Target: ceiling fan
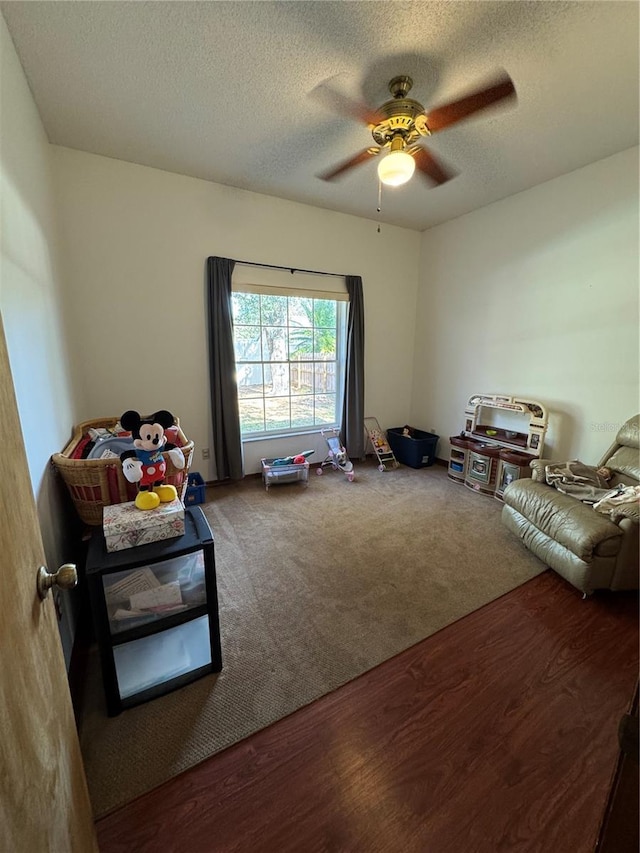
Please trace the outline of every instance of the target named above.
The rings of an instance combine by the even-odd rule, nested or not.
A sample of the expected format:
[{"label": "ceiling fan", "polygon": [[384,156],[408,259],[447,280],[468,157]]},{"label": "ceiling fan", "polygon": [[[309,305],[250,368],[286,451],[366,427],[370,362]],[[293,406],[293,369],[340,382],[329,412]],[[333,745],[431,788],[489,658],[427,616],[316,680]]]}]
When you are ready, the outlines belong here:
[{"label": "ceiling fan", "polygon": [[348,170],[364,163],[383,152],[387,152],[378,165],[378,174],[382,183],[392,186],[398,186],[407,182],[416,169],[433,184],[440,185],[455,177],[457,173],[437,158],[426,148],[416,143],[420,140],[455,124],[489,107],[516,97],[515,87],[510,77],[503,71],[492,84],[460,99],[427,111],[421,103],[407,96],[413,85],[412,77],[405,75],[396,76],[388,83],[392,98],[375,110],[362,103],[350,99],[323,82],[311,93],[338,113],[354,118],[368,126],[376,145],[362,150],[345,161],[319,174],[319,178],[329,181],[342,177]]}]

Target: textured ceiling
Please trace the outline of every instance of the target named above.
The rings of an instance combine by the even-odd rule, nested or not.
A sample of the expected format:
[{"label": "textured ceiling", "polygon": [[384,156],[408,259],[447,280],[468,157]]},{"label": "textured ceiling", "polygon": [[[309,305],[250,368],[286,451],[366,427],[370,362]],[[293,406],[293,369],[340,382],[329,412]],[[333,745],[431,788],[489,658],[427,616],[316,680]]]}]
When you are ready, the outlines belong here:
[{"label": "textured ceiling", "polygon": [[422,230],[638,144],[638,2],[526,2],[404,2],[397,0],[382,2],[253,2],[238,0],[231,2],[8,2],[0,4],[51,143],[376,220],[378,186],[375,159],[350,172],[340,182],[324,183],[315,175],[373,143],[366,126],[329,112],[308,94],[329,77],[340,91],[376,106],[389,99],[388,80],[398,74],[411,74],[415,83],[410,95],[431,108],[485,84],[497,68],[507,69],[517,88],[518,105],[485,113],[431,137],[427,146],[460,173],[453,181],[433,189],[417,174],[407,186],[383,191],[380,221]]}]

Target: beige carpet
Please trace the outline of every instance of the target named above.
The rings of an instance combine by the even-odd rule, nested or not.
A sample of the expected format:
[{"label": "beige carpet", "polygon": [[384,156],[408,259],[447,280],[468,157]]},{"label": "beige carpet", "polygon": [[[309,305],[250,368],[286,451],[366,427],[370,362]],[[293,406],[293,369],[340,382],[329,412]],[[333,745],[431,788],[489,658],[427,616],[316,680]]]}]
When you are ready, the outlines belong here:
[{"label": "beige carpet", "polygon": [[173,693],[110,718],[106,717],[97,651],[93,650],[81,724],[81,742],[95,815],[101,815],[333,689],[541,573],[545,569],[500,522],[501,504],[449,480],[442,466],[416,470],[404,467],[382,474],[371,462],[356,466],[356,481],[350,484],[342,474],[328,469],[320,478],[312,471],[308,488],[298,484],[272,486],[268,493],[257,477],[238,485],[210,488],[204,509],[214,530],[224,668],[220,676],[208,676]]}]

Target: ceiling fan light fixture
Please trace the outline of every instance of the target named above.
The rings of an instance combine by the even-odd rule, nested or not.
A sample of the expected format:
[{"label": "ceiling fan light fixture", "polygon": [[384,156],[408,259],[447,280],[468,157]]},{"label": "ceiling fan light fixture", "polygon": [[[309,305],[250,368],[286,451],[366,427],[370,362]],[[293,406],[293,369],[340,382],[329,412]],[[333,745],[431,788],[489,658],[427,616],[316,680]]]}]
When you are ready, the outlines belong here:
[{"label": "ceiling fan light fixture", "polygon": [[404,184],[409,181],[415,170],[415,161],[413,157],[404,151],[391,151],[378,163],[378,175],[382,183],[389,186],[399,186]]}]

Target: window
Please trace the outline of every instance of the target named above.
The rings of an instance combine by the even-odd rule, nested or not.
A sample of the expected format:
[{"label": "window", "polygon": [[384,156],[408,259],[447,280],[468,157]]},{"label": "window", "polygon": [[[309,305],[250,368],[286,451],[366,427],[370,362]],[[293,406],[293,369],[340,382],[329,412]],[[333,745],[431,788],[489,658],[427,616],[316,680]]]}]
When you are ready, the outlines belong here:
[{"label": "window", "polygon": [[304,291],[295,292],[255,287],[250,289],[246,285],[232,294],[234,339],[241,431],[243,437],[271,436],[339,425],[343,394],[347,302],[340,298],[340,294],[310,295]]}]

